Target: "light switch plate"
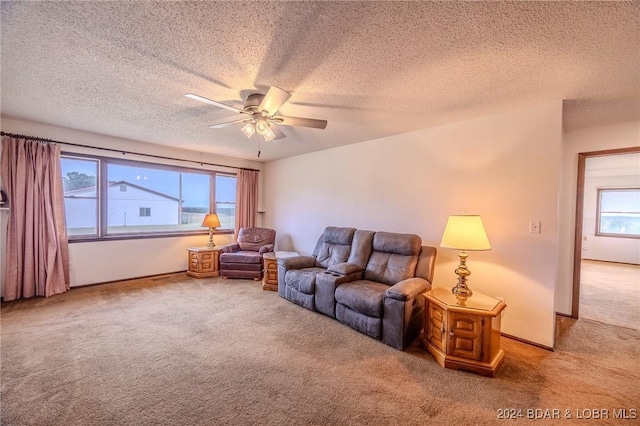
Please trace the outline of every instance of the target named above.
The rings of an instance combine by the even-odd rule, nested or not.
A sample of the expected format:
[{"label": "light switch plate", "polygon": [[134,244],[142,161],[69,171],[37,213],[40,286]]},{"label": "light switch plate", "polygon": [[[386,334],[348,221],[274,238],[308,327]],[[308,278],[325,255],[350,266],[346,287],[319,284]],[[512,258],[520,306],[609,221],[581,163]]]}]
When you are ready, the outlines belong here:
[{"label": "light switch plate", "polygon": [[533,234],[540,234],[541,232],[541,222],[539,221],[530,221],[530,233]]}]

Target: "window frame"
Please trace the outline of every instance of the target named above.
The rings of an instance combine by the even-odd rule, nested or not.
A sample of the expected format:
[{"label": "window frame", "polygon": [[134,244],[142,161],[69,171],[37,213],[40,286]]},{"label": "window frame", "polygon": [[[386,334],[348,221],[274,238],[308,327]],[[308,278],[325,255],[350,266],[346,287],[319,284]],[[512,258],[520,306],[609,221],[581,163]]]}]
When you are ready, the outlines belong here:
[{"label": "window frame", "polygon": [[[68,237],[69,243],[105,241],[159,238],[201,235],[208,235],[208,228],[193,230],[164,231],[137,232],[108,234],[107,212],[108,206],[108,166],[112,164],[145,168],[151,168],[177,172],[207,175],[209,179],[209,212],[216,213],[216,187],[216,176],[223,176],[237,178],[237,173],[214,171],[160,163],[100,156],[63,151],[60,158],[97,161],[96,187],[97,192],[96,203],[97,220],[96,234],[86,235],[74,235]],[[236,229],[216,228],[216,234],[233,234]]]},{"label": "window frame", "polygon": [[[627,191],[640,192],[640,187],[621,187],[619,188],[597,188],[596,207],[596,213],[595,236],[617,238],[625,238],[640,239],[640,235],[631,234],[609,233],[600,232],[601,218],[602,192],[622,192]],[[636,214],[638,212],[614,212],[617,213],[632,213]],[[604,212],[607,213],[615,213],[613,212]]]}]

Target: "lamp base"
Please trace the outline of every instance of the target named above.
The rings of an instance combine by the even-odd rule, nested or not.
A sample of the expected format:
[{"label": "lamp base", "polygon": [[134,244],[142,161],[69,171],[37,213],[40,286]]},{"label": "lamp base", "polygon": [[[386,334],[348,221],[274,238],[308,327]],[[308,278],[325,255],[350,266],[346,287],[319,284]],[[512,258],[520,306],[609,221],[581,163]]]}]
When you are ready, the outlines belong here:
[{"label": "lamp base", "polygon": [[465,251],[461,251],[459,254],[460,263],[455,272],[458,276],[458,280],[456,286],[452,287],[452,292],[459,300],[463,301],[472,296],[473,292],[467,285],[467,277],[471,274],[469,270],[466,265],[466,260],[468,256]]},{"label": "lamp base", "polygon": [[213,228],[210,227],[209,230],[209,239],[207,247],[210,248],[214,248],[215,246],[215,244],[213,240]]}]

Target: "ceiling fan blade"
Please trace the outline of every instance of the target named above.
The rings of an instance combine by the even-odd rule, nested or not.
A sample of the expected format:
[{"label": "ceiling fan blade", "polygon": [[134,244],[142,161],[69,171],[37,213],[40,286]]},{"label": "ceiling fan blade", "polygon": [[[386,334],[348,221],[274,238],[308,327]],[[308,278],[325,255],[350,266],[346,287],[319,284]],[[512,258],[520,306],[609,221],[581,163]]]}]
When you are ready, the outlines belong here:
[{"label": "ceiling fan blade", "polygon": [[289,126],[296,126],[314,128],[321,129],[325,129],[327,125],[327,121],[325,120],[304,118],[298,117],[280,116],[272,117],[276,123]]},{"label": "ceiling fan blade", "polygon": [[252,119],[249,117],[242,117],[238,118],[228,118],[219,120],[208,126],[210,128],[224,128],[232,124],[241,123],[246,121],[250,121]]},{"label": "ceiling fan blade", "polygon": [[266,115],[270,116],[276,113],[279,109],[291,96],[291,94],[275,86],[271,86],[267,93],[263,99],[259,106],[258,111],[266,113]]},{"label": "ceiling fan blade", "polygon": [[284,138],[287,136],[274,124],[273,123],[270,127],[274,133],[275,135],[274,141],[275,140]]},{"label": "ceiling fan blade", "polygon": [[197,95],[190,93],[184,95],[189,98],[215,106],[229,110],[237,113],[241,113],[246,114],[247,112],[241,109],[222,103]]}]

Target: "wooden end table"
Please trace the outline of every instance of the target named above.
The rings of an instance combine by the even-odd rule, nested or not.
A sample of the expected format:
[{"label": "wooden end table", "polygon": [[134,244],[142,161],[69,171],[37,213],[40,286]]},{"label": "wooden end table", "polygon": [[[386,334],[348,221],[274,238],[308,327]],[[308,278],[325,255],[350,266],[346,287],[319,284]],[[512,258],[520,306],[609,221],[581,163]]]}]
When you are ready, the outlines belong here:
[{"label": "wooden end table", "polygon": [[425,319],[425,324],[421,338],[423,347],[433,355],[439,364],[446,368],[469,371],[489,377],[494,377],[504,358],[504,353],[500,346],[501,313],[506,306],[504,302],[476,292],[463,303],[460,303],[450,289],[437,287],[423,294],[426,300]]},{"label": "wooden end table", "polygon": [[191,247],[187,249],[188,251],[188,265],[187,276],[198,278],[219,277],[219,258],[220,250],[217,246],[212,248],[206,247]]},{"label": "wooden end table", "polygon": [[292,252],[278,251],[276,252],[271,252],[263,254],[263,265],[264,269],[263,280],[263,290],[278,291],[278,276],[277,259],[282,258],[298,256],[298,252]]}]

